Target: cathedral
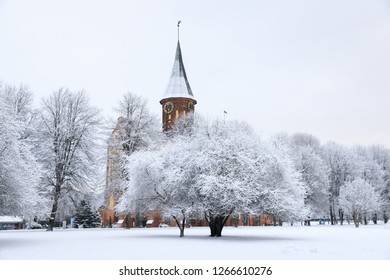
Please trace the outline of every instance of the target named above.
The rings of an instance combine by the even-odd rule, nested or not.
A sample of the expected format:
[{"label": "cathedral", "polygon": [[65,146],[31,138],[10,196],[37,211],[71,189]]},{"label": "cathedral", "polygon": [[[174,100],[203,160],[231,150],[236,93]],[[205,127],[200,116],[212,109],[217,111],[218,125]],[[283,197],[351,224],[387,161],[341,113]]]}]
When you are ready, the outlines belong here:
[{"label": "cathedral", "polygon": [[[113,225],[130,227],[139,226],[149,226],[154,227],[164,222],[161,218],[158,211],[144,214],[140,218],[135,215],[128,215],[116,213],[115,207],[121,195],[120,188],[118,184],[121,174],[120,168],[117,162],[124,151],[116,145],[110,145],[107,149],[108,158],[107,163],[106,188],[104,198],[104,205],[101,209],[101,213],[104,227]],[[189,113],[194,113],[196,102],[188,80],[184,66],[179,38],[178,39],[174,62],[172,71],[168,85],[160,101],[162,108],[162,131],[169,132],[172,128],[174,124],[180,117],[184,117]],[[120,117],[118,122],[109,140],[109,143],[117,143],[121,142],[125,127],[125,118]],[[179,31],[179,21],[178,26],[178,33]]]},{"label": "cathedral", "polygon": [[[108,155],[107,168],[106,187],[104,201],[104,205],[100,210],[103,222],[103,226],[108,227],[114,226],[121,227],[157,227],[163,224],[176,225],[173,221],[167,220],[163,220],[158,210],[140,214],[135,213],[127,215],[123,213],[116,213],[115,206],[121,195],[120,187],[118,185],[121,170],[117,167],[119,157],[125,152],[121,149],[119,149],[115,146],[109,146],[107,150]],[[168,85],[160,101],[162,108],[162,131],[169,132],[175,123],[180,117],[184,117],[190,113],[194,113],[197,102],[190,86],[185,70],[179,38],[178,39],[172,72],[169,81]],[[226,225],[264,225],[271,224],[271,220],[268,216],[264,215],[256,217],[251,217],[243,215],[239,215],[238,217],[229,219]],[[109,142],[114,143],[120,142],[124,131],[125,118],[119,118],[117,125],[112,134]],[[199,220],[190,220],[192,226],[208,226],[204,218]]]}]

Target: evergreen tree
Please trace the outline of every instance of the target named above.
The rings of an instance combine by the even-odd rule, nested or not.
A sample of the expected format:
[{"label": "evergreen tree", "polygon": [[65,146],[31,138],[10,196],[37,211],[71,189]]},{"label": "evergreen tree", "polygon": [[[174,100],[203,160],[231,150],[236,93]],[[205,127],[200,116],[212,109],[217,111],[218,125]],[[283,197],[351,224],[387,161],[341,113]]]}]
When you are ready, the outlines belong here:
[{"label": "evergreen tree", "polygon": [[92,228],[99,227],[101,223],[100,215],[96,212],[98,211],[93,211],[89,203],[83,200],[77,209],[75,220],[75,222],[76,226],[86,228]]}]

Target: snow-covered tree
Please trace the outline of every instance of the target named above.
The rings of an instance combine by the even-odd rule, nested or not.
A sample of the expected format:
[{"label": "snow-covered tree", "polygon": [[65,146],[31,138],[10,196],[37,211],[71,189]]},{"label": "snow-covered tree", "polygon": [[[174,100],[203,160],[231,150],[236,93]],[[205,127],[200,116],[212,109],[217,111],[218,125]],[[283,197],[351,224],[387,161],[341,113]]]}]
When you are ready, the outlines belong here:
[{"label": "snow-covered tree", "polygon": [[304,189],[299,179],[299,174],[294,170],[292,162],[282,148],[267,144],[261,140],[247,124],[234,122],[209,122],[203,121],[187,129],[174,130],[163,143],[156,145],[154,149],[144,152],[140,151],[129,157],[129,185],[120,205],[119,209],[131,211],[136,204],[159,209],[173,217],[180,216],[182,220],[175,219],[184,231],[184,221],[189,215],[201,212],[205,214],[210,227],[211,236],[221,236],[223,227],[232,213],[253,214],[269,213],[284,219],[302,218],[305,213],[303,201],[304,195]]},{"label": "snow-covered tree", "polygon": [[355,154],[345,147],[334,142],[330,142],[323,147],[323,157],[328,166],[329,170],[329,206],[331,222],[332,225],[337,224],[337,215],[339,215],[340,222],[343,223],[343,209],[339,207],[338,202],[339,195],[341,186],[359,177],[360,171],[360,167]]},{"label": "snow-covered tree", "polygon": [[231,213],[252,214],[259,215],[263,213],[271,214],[276,218],[284,220],[293,220],[297,218],[303,218],[302,214],[306,213],[303,202],[304,190],[299,178],[299,174],[294,169],[286,147],[280,143],[267,143],[259,138],[247,124],[236,122],[214,122],[207,126],[199,133],[196,150],[201,154],[195,154],[194,161],[200,173],[200,178],[195,181],[201,195],[201,199],[211,231],[211,236],[219,236],[226,221]]},{"label": "snow-covered tree", "polygon": [[373,159],[379,166],[382,171],[383,178],[383,183],[382,187],[378,190],[380,194],[382,203],[382,208],[381,210],[383,214],[383,219],[386,224],[390,215],[390,150],[382,146],[370,146],[369,149]]},{"label": "snow-covered tree", "polygon": [[320,142],[318,138],[310,134],[306,133],[294,133],[290,138],[292,143],[296,146],[303,147],[309,147],[314,151],[317,153],[320,152],[321,148],[321,146]]},{"label": "snow-covered tree", "polygon": [[339,204],[345,212],[347,214],[352,216],[355,226],[358,227],[360,223],[364,216],[370,213],[374,213],[380,209],[380,196],[373,186],[362,178],[358,178],[350,182],[345,183],[340,189],[339,200]]},{"label": "snow-covered tree", "polygon": [[[117,202],[122,195],[129,179],[127,173],[127,157],[133,153],[140,150],[145,150],[153,139],[159,136],[160,132],[156,116],[150,112],[147,105],[147,101],[140,96],[128,92],[123,96],[115,110],[118,116],[117,122],[116,120],[114,127],[110,127],[110,135],[108,139],[107,166],[107,181],[104,194],[105,206],[110,208],[113,200]],[[136,221],[139,226],[141,222],[140,216],[142,214],[138,212]]]},{"label": "snow-covered tree", "polygon": [[[383,193],[383,190],[386,189],[386,172],[378,161],[374,157],[373,151],[371,147],[355,146],[353,150],[356,156],[359,167],[359,178],[363,179],[373,187],[375,191],[379,194]],[[372,217],[374,221],[376,224],[378,213],[374,212]],[[371,217],[364,215],[364,223],[367,224],[367,219]],[[377,211],[379,211],[383,209],[377,208]]]},{"label": "snow-covered tree", "polygon": [[305,205],[306,187],[302,179],[302,174],[296,169],[290,147],[289,147],[285,141],[281,141],[281,139],[273,139],[272,149],[268,153],[267,159],[268,163],[262,171],[263,176],[265,176],[264,181],[267,182],[268,189],[264,200],[267,204],[266,213],[271,213],[274,217],[274,219],[293,222],[305,219],[309,214],[308,209]]},{"label": "snow-covered tree", "polygon": [[184,236],[185,223],[186,219],[193,209],[194,204],[196,202],[191,194],[191,185],[184,182],[176,175],[182,175],[177,172],[180,167],[180,162],[176,165],[175,161],[178,150],[173,148],[173,143],[159,148],[135,153],[129,157],[129,165],[128,174],[130,179],[127,190],[123,196],[118,208],[127,212],[148,211],[159,209],[164,217],[173,217],[177,224],[180,230],[180,236]]},{"label": "snow-covered tree", "polygon": [[[293,135],[292,135],[289,143],[291,148],[293,160],[297,170],[301,173],[302,181],[305,187],[306,192],[305,199],[305,204],[308,208],[310,217],[323,217],[329,208],[329,170],[327,164],[321,156],[321,147],[318,139],[308,134],[298,133]],[[306,223],[310,226],[310,220]]]},{"label": "snow-covered tree", "polygon": [[147,104],[147,100],[128,91],[122,98],[115,110],[121,119],[122,117],[120,129],[117,130],[116,141],[108,143],[111,145],[117,145],[128,155],[137,150],[143,149],[147,146],[148,140],[151,136],[157,132],[157,117],[149,111]]},{"label": "snow-covered tree", "polygon": [[73,193],[89,191],[93,188],[98,168],[93,165],[97,163],[97,156],[95,152],[98,145],[98,129],[100,122],[99,111],[90,105],[87,97],[84,92],[79,92],[75,93],[65,89],[60,89],[52,94],[49,98],[43,99],[43,103],[40,111],[39,125],[37,133],[37,150],[44,172],[44,177],[41,185],[46,188],[51,199],[52,203],[48,230],[52,230],[58,209],[59,201],[62,195],[69,193]]},{"label": "snow-covered tree", "polygon": [[95,228],[100,226],[101,224],[101,220],[99,215],[97,211],[92,209],[90,203],[86,201],[82,200],[77,208],[75,218],[75,224],[77,227],[88,228]]},{"label": "snow-covered tree", "polygon": [[38,187],[41,168],[32,152],[34,148],[31,142],[32,120],[34,115],[31,108],[32,94],[26,87],[22,86],[18,88],[11,86],[4,86],[0,84],[0,215],[20,215],[31,218],[37,216],[43,216],[46,208],[45,200],[39,194]]}]

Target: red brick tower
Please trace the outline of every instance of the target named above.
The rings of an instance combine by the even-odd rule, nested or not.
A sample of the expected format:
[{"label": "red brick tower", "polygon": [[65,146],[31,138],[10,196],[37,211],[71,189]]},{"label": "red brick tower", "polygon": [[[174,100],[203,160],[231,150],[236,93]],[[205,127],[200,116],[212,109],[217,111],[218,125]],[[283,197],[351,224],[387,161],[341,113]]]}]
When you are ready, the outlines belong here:
[{"label": "red brick tower", "polygon": [[[175,59],[169,83],[164,93],[163,98],[160,102],[162,106],[162,123],[163,131],[167,131],[171,129],[175,121],[181,116],[185,116],[189,113],[193,113],[197,102],[195,99],[189,84],[183,62],[179,39],[178,41],[176,51]],[[180,20],[178,23],[178,33],[179,29]]]}]

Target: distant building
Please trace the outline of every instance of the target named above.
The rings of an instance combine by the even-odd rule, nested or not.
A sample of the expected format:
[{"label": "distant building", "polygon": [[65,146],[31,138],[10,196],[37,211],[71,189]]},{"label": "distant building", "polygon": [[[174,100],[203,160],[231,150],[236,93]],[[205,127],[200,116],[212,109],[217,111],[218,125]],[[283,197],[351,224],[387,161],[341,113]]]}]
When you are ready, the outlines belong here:
[{"label": "distant building", "polygon": [[118,201],[122,194],[118,185],[121,184],[121,175],[122,169],[120,161],[120,158],[124,153],[123,149],[118,145],[122,140],[122,136],[124,133],[125,118],[119,118],[117,124],[108,141],[107,156],[106,181],[106,186],[104,194],[104,206],[100,208],[100,212],[103,223],[106,226],[112,225],[118,222],[119,216],[116,214],[115,207]]},{"label": "distant building", "polygon": [[11,216],[0,216],[0,230],[10,230],[19,229],[23,229],[24,225],[24,222],[22,218],[21,217]]}]

